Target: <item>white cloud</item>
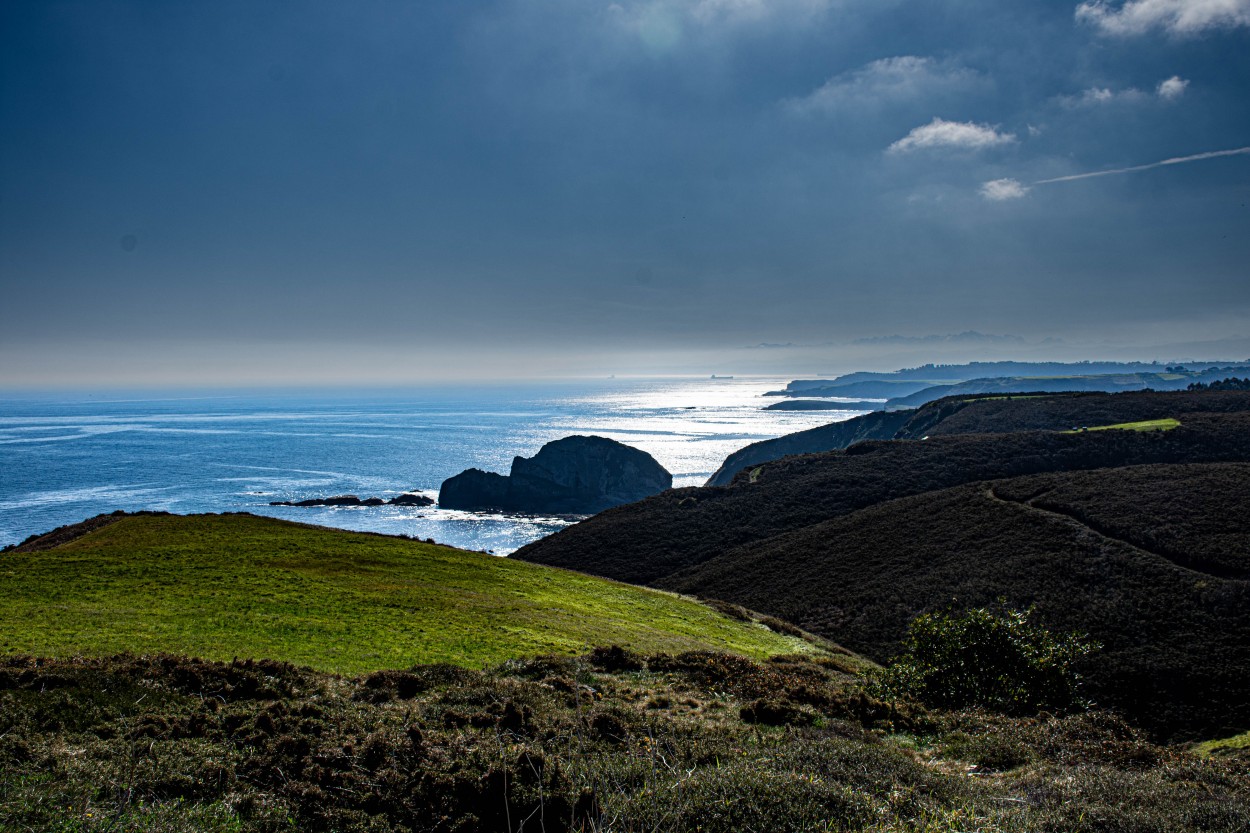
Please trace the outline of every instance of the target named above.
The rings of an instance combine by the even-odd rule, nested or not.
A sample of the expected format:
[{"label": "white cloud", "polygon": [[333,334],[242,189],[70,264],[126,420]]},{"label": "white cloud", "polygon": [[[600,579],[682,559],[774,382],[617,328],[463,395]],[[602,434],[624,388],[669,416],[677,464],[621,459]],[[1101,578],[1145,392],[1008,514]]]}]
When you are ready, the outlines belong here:
[{"label": "white cloud", "polygon": [[612,25],[635,36],[649,51],[661,53],[678,51],[698,36],[724,37],[755,30],[762,26],[800,27],[810,25],[811,21],[827,9],[834,0],[618,0],[607,7]]},{"label": "white cloud", "polygon": [[880,59],[853,70],[835,76],[806,96],[786,100],[782,105],[792,112],[802,114],[833,111],[849,106],[892,101],[902,101],[935,95],[942,91],[963,88],[980,80],[981,76],[975,71],[965,67],[938,62],[931,58],[907,55]]},{"label": "white cloud", "polygon": [[1108,34],[1127,36],[1142,34],[1154,29],[1163,29],[1176,34],[1193,34],[1211,29],[1250,26],[1250,0],[1128,0],[1117,6],[1105,0],[1088,0],[1077,6],[1075,14],[1077,20],[1091,24]]},{"label": "white cloud", "polygon": [[1066,95],[1057,97],[1057,101],[1068,108],[1105,106],[1117,103],[1125,103],[1138,102],[1147,98],[1146,94],[1135,88],[1116,90],[1106,87],[1091,87],[1076,95]]},{"label": "white cloud", "polygon": [[[1059,96],[1056,100],[1065,107],[1073,108],[1105,106],[1118,103],[1138,103],[1150,99],[1150,95],[1136,88],[1128,88],[1117,90],[1106,87],[1091,87],[1076,95]],[[1158,97],[1167,101],[1173,101],[1181,97],[1189,86],[1189,81],[1178,76],[1173,76],[1157,84],[1155,92]]]},{"label": "white cloud", "polygon": [[1022,198],[1028,193],[1029,188],[1017,180],[1010,178],[1004,178],[984,182],[980,189],[980,193],[985,199],[993,201],[1003,201]]},{"label": "white cloud", "polygon": [[696,20],[706,23],[720,21],[752,22],[776,15],[791,17],[806,17],[819,13],[830,5],[831,0],[695,0],[691,3],[687,0],[690,15]]},{"label": "white cloud", "polygon": [[1161,82],[1160,82],[1157,88],[1157,94],[1162,98],[1169,101],[1178,99],[1184,94],[1189,83],[1189,81],[1178,76],[1173,76]]},{"label": "white cloud", "polygon": [[1014,134],[998,132],[996,128],[983,124],[954,122],[935,117],[931,123],[913,129],[903,138],[890,145],[887,152],[901,153],[924,149],[945,148],[976,150],[997,146],[1014,142],[1016,138]]}]

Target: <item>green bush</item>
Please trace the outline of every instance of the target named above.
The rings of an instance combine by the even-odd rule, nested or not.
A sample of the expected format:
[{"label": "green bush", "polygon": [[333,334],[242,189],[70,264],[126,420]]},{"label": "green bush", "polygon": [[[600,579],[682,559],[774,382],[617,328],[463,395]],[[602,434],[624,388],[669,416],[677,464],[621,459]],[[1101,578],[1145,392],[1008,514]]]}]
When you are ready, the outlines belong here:
[{"label": "green bush", "polygon": [[948,611],[921,615],[909,625],[904,654],[878,677],[877,683],[887,695],[913,697],[932,707],[951,709],[978,707],[1013,715],[1034,714],[1042,710],[1065,711],[1082,706],[1077,694],[1079,678],[1073,665],[1097,646],[1077,634],[1056,635],[1029,621],[1032,611],[1005,610],[1001,613],[982,608],[962,612]]}]

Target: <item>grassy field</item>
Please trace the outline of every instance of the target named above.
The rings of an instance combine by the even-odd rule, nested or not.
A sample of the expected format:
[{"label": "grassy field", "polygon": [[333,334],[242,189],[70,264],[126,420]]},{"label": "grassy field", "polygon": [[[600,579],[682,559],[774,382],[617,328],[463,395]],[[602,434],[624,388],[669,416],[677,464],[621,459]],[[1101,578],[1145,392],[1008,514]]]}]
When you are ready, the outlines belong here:
[{"label": "grassy field", "polygon": [[807,642],[725,616],[689,599],[560,570],[398,538],[310,527],[251,515],[131,515],[48,551],[0,553],[0,654],[59,656],[170,652],[223,660],[239,657],[273,658],[337,673],[358,673],[441,661],[478,668],[516,657],[549,653],[579,655],[598,645],[617,644],[648,652],[705,649],[733,652],[757,658],[812,649]]}]

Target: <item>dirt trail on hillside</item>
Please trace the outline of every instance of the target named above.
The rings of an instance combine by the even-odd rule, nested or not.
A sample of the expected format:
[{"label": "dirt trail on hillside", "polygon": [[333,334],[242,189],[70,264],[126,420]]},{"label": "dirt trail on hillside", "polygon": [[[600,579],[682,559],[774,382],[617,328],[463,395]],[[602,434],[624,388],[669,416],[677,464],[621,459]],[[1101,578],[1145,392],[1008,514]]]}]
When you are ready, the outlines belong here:
[{"label": "dirt trail on hillside", "polygon": [[1245,580],[1229,575],[1223,575],[1218,572],[1198,569],[1178,561],[1176,555],[1148,548],[1130,540],[1117,536],[1112,532],[1073,513],[1065,512],[1057,508],[1036,506],[1035,502],[1055,490],[1047,489],[1024,500],[1015,500],[1001,496],[995,490],[992,485],[983,490],[985,497],[993,501],[1018,507],[1048,516],[1078,527],[1081,531],[1124,546],[1143,554],[1165,561],[1178,569],[1198,575],[1223,580]]}]

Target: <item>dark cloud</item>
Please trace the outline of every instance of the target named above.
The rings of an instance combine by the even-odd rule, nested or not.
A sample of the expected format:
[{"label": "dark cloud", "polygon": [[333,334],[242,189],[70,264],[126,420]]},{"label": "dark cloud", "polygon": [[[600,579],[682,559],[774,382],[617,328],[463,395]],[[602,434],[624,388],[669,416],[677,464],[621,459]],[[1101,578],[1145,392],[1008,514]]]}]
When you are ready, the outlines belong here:
[{"label": "dark cloud", "polygon": [[1238,156],[1039,188],[1019,200],[1028,184],[1246,145],[1250,132],[1250,30],[1240,20],[1242,5],[1186,0],[1117,4],[807,0],[538,0],[480,3],[156,4],[135,2],[8,3],[0,14],[0,383],[34,366],[71,373],[86,348],[134,357],[136,343],[208,373],[213,344],[275,356],[303,350],[461,356],[456,373],[501,350],[537,370],[653,352],[688,353],[762,343],[840,344],[885,333],[1008,332],[1081,344],[1114,329],[1127,344],[1237,335],[1250,323],[1250,159]]}]

